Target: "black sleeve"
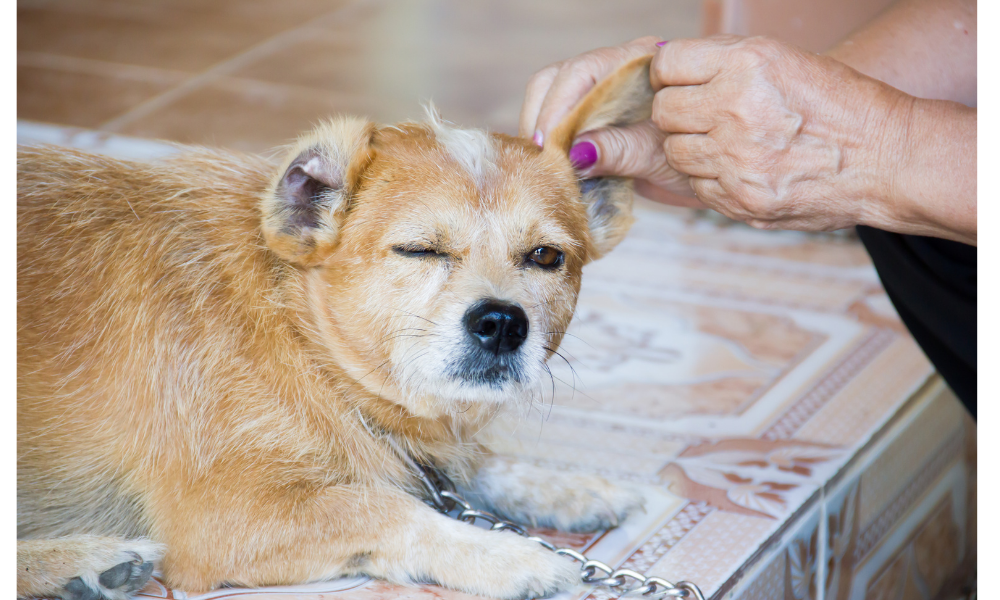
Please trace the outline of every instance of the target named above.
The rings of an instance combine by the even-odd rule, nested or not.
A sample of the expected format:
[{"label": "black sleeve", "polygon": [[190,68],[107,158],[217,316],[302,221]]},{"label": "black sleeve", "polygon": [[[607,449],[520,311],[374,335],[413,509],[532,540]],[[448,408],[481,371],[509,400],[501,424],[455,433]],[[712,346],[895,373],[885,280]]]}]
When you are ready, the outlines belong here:
[{"label": "black sleeve", "polygon": [[859,225],[857,231],[873,261],[883,285],[903,322],[937,370],[975,418],[977,393],[977,247],[942,239],[896,234]]}]

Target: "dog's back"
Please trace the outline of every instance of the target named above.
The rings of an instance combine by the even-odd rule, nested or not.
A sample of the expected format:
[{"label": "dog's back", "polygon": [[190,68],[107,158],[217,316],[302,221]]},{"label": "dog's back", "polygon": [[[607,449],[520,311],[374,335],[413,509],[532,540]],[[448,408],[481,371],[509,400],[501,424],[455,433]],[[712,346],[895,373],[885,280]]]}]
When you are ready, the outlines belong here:
[{"label": "dog's back", "polygon": [[[218,285],[227,261],[220,255],[231,251],[230,261],[245,260],[253,247],[256,199],[239,194],[247,185],[267,171],[205,153],[199,171],[168,165],[139,165],[62,149],[24,149],[18,156],[18,533],[21,538],[84,532],[135,536],[144,533],[144,524],[131,497],[137,465],[120,462],[141,455],[132,448],[113,448],[122,444],[157,446],[157,436],[169,435],[170,426],[147,432],[150,413],[162,410],[148,394],[135,388],[152,361],[174,354],[192,315],[221,310]],[[226,176],[244,181],[226,191]],[[109,433],[133,428],[135,436]],[[202,173],[206,179],[192,182],[191,173]],[[215,221],[227,223],[226,227],[212,227]],[[243,219],[246,228],[233,227]]]},{"label": "dog's back", "polygon": [[[224,286],[227,265],[240,265],[242,278],[268,272],[267,253],[256,251],[257,197],[249,192],[266,187],[270,164],[203,151],[174,162],[142,165],[64,149],[23,148],[18,157],[18,530],[19,544],[19,596],[67,595],[65,574],[84,574],[77,591],[85,598],[95,590],[107,597],[124,597],[147,578],[159,546],[139,539],[150,533],[138,499],[143,477],[155,477],[154,454],[170,446],[173,425],[161,415],[184,413],[184,406],[164,407],[158,403],[181,396],[164,389],[158,398],[140,388],[144,374],[160,368],[147,362],[184,357],[183,341],[191,327],[202,327],[206,317],[220,318],[243,303],[227,297],[240,287]],[[189,356],[190,364],[212,358]],[[248,262],[262,261],[255,270],[246,268]]]}]

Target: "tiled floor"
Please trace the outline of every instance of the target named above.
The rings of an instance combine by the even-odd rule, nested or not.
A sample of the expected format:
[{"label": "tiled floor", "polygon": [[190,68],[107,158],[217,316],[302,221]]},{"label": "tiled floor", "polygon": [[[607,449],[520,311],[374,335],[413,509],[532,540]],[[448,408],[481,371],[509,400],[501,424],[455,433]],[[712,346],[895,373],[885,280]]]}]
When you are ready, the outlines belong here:
[{"label": "tiled floor", "polygon": [[[596,558],[670,578],[696,581],[711,598],[932,598],[958,561],[975,552],[975,432],[894,314],[862,247],[852,240],[749,230],[641,201],[635,228],[616,252],[588,268],[572,333],[562,348],[568,361],[552,363],[557,382],[550,409],[502,427],[494,442],[498,450],[561,469],[598,473],[642,486],[648,498],[647,513],[608,533],[561,538]],[[420,116],[420,102],[433,98],[445,117],[458,123],[514,133],[524,85],[536,68],[582,51],[652,33],[668,38],[700,34],[702,1],[378,0],[26,0],[18,4],[18,140],[73,145],[124,157],[150,158],[177,150],[152,138],[265,152],[334,112],[362,113],[384,123]],[[463,595],[428,586],[406,589],[361,579],[255,593],[257,598],[301,596],[346,600],[458,598]],[[150,597],[184,599],[185,594],[154,583],[144,591]],[[602,600],[608,595],[584,591],[569,597]],[[229,589],[212,596],[242,596],[245,592]]]},{"label": "tiled floor", "polygon": [[131,3],[112,0],[22,0],[18,5],[18,118],[126,134],[258,151],[283,143],[316,121],[337,112],[359,113],[385,123],[421,116],[420,103],[432,98],[446,119],[513,133],[525,84],[532,73],[543,65],[595,47],[614,44],[652,33],[666,37],[696,36],[700,31],[700,0],[630,0],[617,3],[461,0],[220,0],[165,0]]}]

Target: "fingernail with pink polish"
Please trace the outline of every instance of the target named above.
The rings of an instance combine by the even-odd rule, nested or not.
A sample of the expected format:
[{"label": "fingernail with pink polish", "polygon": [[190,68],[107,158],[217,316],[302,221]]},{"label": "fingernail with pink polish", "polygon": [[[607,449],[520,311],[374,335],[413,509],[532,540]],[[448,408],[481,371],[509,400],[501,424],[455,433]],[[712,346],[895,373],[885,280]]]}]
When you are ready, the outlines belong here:
[{"label": "fingernail with pink polish", "polygon": [[664,40],[666,41],[662,41],[655,44],[655,46],[659,47],[663,47],[665,45],[670,41],[668,40]]},{"label": "fingernail with pink polish", "polygon": [[569,158],[574,168],[580,172],[587,169],[596,163],[598,156],[596,145],[589,141],[581,141],[572,146],[569,153]]},{"label": "fingernail with pink polish", "polygon": [[542,147],[544,139],[541,130],[536,130],[533,137],[533,141],[537,146]]}]

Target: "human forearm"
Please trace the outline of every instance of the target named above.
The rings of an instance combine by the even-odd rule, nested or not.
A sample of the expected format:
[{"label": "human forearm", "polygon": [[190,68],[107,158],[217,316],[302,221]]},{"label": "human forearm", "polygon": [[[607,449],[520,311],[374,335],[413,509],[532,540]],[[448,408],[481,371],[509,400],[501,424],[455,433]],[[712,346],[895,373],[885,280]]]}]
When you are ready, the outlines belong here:
[{"label": "human forearm", "polygon": [[885,82],[911,95],[921,98],[958,101],[969,106],[976,106],[976,57],[977,13],[975,0],[901,0],[825,54],[830,56],[862,73]]},{"label": "human forearm", "polygon": [[889,119],[878,150],[882,155],[876,165],[888,176],[890,184],[871,196],[874,200],[863,213],[860,223],[895,232],[946,238],[973,245],[977,244],[976,110],[951,102],[915,99],[907,106],[898,108]]},{"label": "human forearm", "polygon": [[864,74],[884,82],[914,97],[905,105],[895,105],[886,117],[881,139],[871,138],[877,146],[879,168],[891,176],[891,184],[879,191],[879,201],[871,204],[865,212],[861,223],[897,232],[936,236],[976,244],[976,111],[960,104],[976,106],[976,3],[968,0],[901,0],[877,18],[850,36],[826,54]]}]

